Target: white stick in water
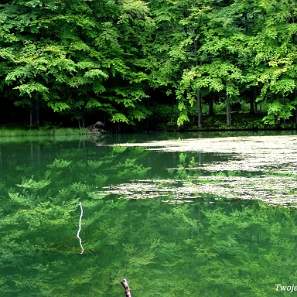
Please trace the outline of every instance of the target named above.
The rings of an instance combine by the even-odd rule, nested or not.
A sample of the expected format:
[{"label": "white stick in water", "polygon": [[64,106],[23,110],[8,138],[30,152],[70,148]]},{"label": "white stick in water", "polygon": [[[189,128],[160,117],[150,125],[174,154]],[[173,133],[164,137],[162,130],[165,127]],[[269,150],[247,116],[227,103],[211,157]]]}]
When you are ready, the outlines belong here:
[{"label": "white stick in water", "polygon": [[83,254],[84,250],[82,243],[82,241],[80,237],[80,233],[82,224],[83,210],[82,204],[83,203],[79,202],[78,203],[80,207],[81,213],[80,212],[79,225],[77,235],[78,240],[79,238],[79,242],[81,249],[81,253],[79,254]]}]

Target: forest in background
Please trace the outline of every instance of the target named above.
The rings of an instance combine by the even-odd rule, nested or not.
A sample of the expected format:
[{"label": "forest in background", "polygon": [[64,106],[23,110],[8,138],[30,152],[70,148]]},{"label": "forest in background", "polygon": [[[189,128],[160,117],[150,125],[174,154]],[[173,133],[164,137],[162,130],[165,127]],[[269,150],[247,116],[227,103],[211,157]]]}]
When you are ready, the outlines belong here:
[{"label": "forest in background", "polygon": [[[256,126],[271,126],[289,123],[296,128],[297,116],[295,110],[297,103],[296,71],[297,51],[297,3],[293,0],[149,0],[50,0],[0,0],[0,124],[25,123],[29,126],[52,125],[77,125],[81,128],[93,124],[98,120],[107,125],[145,127],[152,123],[158,128],[161,120],[168,129],[183,126],[197,129],[209,126],[221,128],[231,127],[233,118],[242,118],[242,112],[257,115]],[[252,128],[247,120],[244,127]],[[222,119],[215,118],[219,113]]]}]

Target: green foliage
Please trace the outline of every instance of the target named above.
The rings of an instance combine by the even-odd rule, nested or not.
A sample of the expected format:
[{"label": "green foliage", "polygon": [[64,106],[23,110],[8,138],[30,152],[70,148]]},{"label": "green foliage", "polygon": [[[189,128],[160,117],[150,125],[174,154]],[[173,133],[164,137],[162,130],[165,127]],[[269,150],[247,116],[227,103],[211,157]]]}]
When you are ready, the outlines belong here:
[{"label": "green foliage", "polygon": [[[109,135],[104,138],[80,138],[67,140],[43,138],[29,140],[22,138],[20,143],[1,142],[1,166],[0,186],[2,203],[0,209],[1,258],[0,287],[1,296],[90,296],[106,295],[114,297],[122,294],[121,280],[126,276],[133,290],[133,294],[146,297],[158,294],[162,296],[239,296],[271,296],[275,290],[275,279],[285,279],[291,284],[295,277],[296,213],[294,208],[272,207],[254,200],[220,199],[221,194],[201,195],[201,188],[209,186],[210,191],[222,180],[227,183],[222,190],[224,194],[242,190],[241,184],[235,185],[230,192],[228,184],[248,173],[241,170],[207,171],[204,166],[211,164],[215,166],[225,160],[231,164],[235,162],[230,154],[210,154],[198,152],[199,147],[193,152],[157,152],[141,146],[136,147],[120,146],[116,143],[127,141],[124,135],[116,136]],[[81,236],[85,250],[82,256],[77,236],[79,218],[81,214],[78,200],[82,203],[83,211]],[[291,180],[293,196],[296,175],[281,173],[283,181]],[[253,188],[254,171],[245,176],[251,192]],[[276,176],[278,170],[258,173],[259,180],[265,180],[266,174]],[[127,191],[132,188],[140,193],[136,201]],[[153,199],[143,199],[154,191],[158,194]],[[148,141],[147,135],[134,142]],[[188,189],[194,189],[191,197]],[[214,143],[220,142],[222,134]],[[202,137],[196,143],[201,144]],[[120,191],[117,185],[123,185]]]},{"label": "green foliage", "polygon": [[47,186],[51,183],[50,180],[44,180],[38,181],[38,182],[33,180],[33,177],[32,177],[29,179],[23,178],[23,179],[21,184],[17,184],[17,186],[22,188],[29,189],[38,190],[43,188]]},{"label": "green foliage", "polygon": [[292,110],[296,109],[297,100],[293,101],[286,100],[285,98],[282,100],[277,100],[272,102],[269,106],[268,113],[266,114],[268,115],[263,118],[263,122],[266,124],[272,125],[276,123],[276,121],[283,119],[285,120],[290,118],[292,115]]},{"label": "green foliage", "polygon": [[155,91],[168,95],[161,98],[151,98],[159,104],[168,104],[167,96],[174,96],[178,103],[180,114],[174,120],[180,125],[188,121],[195,111],[196,117],[201,118],[211,96],[225,102],[227,115],[229,103],[239,102],[243,104],[261,102],[271,105],[264,123],[271,124],[271,115],[281,99],[287,107],[282,109],[286,119],[296,104],[296,74],[297,10],[295,1],[258,0],[254,1],[197,1],[143,0],[105,1],[98,3],[93,0],[84,1],[74,0],[71,5],[66,1],[31,1],[15,0],[1,4],[0,15],[0,91],[6,103],[12,101],[14,105],[29,108],[31,115],[39,108],[48,113],[48,107],[58,114],[81,121],[81,126],[89,115],[100,113],[107,115],[110,121],[134,125],[150,116],[148,99]]},{"label": "green foliage", "polygon": [[71,163],[71,161],[69,161],[61,159],[55,159],[53,163],[48,165],[46,165],[50,168],[64,168],[68,167]]},{"label": "green foliage", "polygon": [[[142,84],[147,78],[144,68],[145,63],[139,63],[143,57],[140,53],[135,58],[135,47],[127,46],[126,42],[131,44],[135,42],[144,49],[154,23],[149,16],[149,10],[146,3],[142,1],[123,1],[119,6],[111,1],[103,1],[99,6],[92,1],[74,1],[70,6],[58,1],[51,4],[46,4],[41,1],[33,1],[25,2],[20,0],[4,6],[1,10],[0,19],[2,31],[7,37],[0,40],[0,54],[5,64],[0,74],[5,79],[5,83],[18,93],[21,98],[13,103],[20,105],[42,104],[44,102],[56,112],[72,114],[76,118],[84,118],[86,113],[95,109],[107,112],[114,121],[123,121],[128,123],[134,119],[142,119],[147,115],[140,110],[125,116],[125,108],[132,106],[137,110],[136,102],[140,102],[146,95]],[[124,81],[132,86],[124,93],[118,93],[119,88],[123,90],[120,81]],[[118,116],[120,109],[123,109],[123,116]]]}]

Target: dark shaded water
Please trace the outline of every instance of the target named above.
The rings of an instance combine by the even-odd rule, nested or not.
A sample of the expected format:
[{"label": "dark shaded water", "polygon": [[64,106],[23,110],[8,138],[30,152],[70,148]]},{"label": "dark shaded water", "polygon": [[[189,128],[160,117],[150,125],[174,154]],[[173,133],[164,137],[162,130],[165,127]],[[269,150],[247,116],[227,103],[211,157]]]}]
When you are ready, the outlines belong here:
[{"label": "dark shaded water", "polygon": [[[5,139],[0,140],[0,184],[1,194],[0,296],[125,296],[120,280],[127,278],[132,289],[132,296],[284,296],[297,294],[282,291],[276,284],[291,286],[297,282],[297,261],[296,257],[297,221],[296,209],[272,207],[258,201],[230,200],[220,199],[219,195],[201,194],[197,200],[194,193],[188,194],[178,192],[179,184],[193,180],[193,175],[206,175],[211,173],[200,170],[192,171],[167,169],[190,166],[192,161],[196,164],[206,164],[235,158],[232,154],[157,152],[138,147],[112,147],[107,144],[134,140],[138,142],[157,139],[187,137],[187,135],[165,135],[127,136],[123,135],[81,139],[50,139],[42,138],[35,140],[18,139],[14,141]],[[84,248],[83,253],[77,235],[78,231]],[[131,196],[131,186],[137,194]],[[83,215],[78,203],[82,203]],[[80,217],[82,224],[79,231]]]}]

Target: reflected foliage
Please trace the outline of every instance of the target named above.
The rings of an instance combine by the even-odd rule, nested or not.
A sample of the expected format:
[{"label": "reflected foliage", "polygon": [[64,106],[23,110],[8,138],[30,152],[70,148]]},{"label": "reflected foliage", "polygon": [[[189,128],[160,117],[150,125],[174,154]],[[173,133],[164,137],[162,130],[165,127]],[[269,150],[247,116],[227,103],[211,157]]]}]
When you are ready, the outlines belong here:
[{"label": "reflected foliage", "polygon": [[[297,216],[294,209],[269,206],[259,201],[225,200],[207,193],[199,199],[190,199],[191,203],[179,204],[173,191],[164,198],[146,199],[130,199],[125,195],[111,193],[107,190],[119,184],[147,179],[180,180],[188,182],[204,174],[203,170],[188,170],[212,161],[209,154],[185,153],[158,153],[140,148],[97,146],[92,142],[68,142],[24,143],[18,146],[1,145],[0,195],[2,200],[0,211],[1,256],[0,287],[1,296],[119,296],[124,295],[120,280],[127,278],[135,296],[285,296],[275,290],[275,284],[283,282],[290,284],[296,280],[296,259],[295,250],[297,231]],[[84,208],[81,235],[85,251],[82,255],[76,235],[80,213],[79,200]],[[226,159],[226,156],[213,155],[213,162]],[[167,170],[174,167],[181,170]]]}]

